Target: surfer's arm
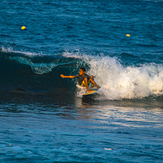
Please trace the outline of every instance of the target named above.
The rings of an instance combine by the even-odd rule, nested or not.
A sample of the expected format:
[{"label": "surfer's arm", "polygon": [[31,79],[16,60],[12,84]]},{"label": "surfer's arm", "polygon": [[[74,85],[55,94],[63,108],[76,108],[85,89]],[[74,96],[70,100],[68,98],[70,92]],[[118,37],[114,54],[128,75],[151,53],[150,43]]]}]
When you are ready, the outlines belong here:
[{"label": "surfer's arm", "polygon": [[92,83],[99,89],[100,88],[96,83],[94,80],[90,79],[91,83]]},{"label": "surfer's arm", "polygon": [[74,76],[64,76],[63,74],[59,75],[63,78],[74,78]]}]

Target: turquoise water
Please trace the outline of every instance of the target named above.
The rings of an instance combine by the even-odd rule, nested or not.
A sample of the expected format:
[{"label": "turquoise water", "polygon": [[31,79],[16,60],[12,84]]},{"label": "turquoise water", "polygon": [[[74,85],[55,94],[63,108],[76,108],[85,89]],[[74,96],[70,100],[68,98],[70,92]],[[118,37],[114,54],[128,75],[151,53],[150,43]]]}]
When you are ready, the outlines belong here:
[{"label": "turquoise water", "polygon": [[[124,0],[100,1],[48,1],[43,0],[31,1],[16,1],[2,0],[0,7],[0,72],[1,76],[0,87],[0,162],[94,162],[163,162],[163,119],[163,36],[163,2],[160,0],[137,0],[128,1]],[[64,79],[60,78],[60,74],[69,75],[77,75],[81,66],[85,66],[87,70],[87,74],[95,76],[95,81],[102,87],[95,96],[83,98],[76,86],[76,80],[72,79]],[[21,26],[26,26],[26,30],[21,30]],[[130,37],[126,36],[128,33]]]}]

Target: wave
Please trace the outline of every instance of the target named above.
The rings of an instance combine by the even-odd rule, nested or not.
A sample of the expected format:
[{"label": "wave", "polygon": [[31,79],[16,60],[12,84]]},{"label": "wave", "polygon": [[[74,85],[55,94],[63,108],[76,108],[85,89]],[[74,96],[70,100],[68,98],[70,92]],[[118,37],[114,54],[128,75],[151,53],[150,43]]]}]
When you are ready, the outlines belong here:
[{"label": "wave", "polygon": [[111,57],[103,54],[97,55],[93,55],[77,52],[63,52],[62,54],[51,56],[42,55],[34,53],[26,53],[21,52],[13,51],[9,49],[2,48],[0,52],[0,61],[1,85],[0,89],[13,89],[29,91],[59,91],[63,90],[70,91],[74,92],[76,88],[76,80],[70,79],[61,79],[60,74],[62,73],[66,75],[73,75],[77,74],[81,66],[85,66],[87,70],[87,74],[95,76],[95,80],[102,88],[97,92],[101,95],[97,97],[100,99],[115,100],[141,98],[155,96],[163,96],[163,68],[161,64],[150,63],[135,65],[127,65],[122,64],[121,60],[116,57]]},{"label": "wave", "polygon": [[141,64],[138,66],[127,66],[123,65],[119,59],[115,57],[111,57],[102,55],[94,56],[79,54],[64,53],[64,56],[68,57],[72,57],[79,58],[83,60],[90,65],[90,69],[88,72],[89,75],[94,75],[96,82],[102,87],[99,91],[100,94],[102,99],[116,100],[122,99],[126,99],[141,98],[153,95],[154,96],[159,96],[163,94],[163,68],[161,64],[149,63],[151,64]]},{"label": "wave", "polygon": [[62,73],[64,73],[69,74],[73,72],[77,73],[77,72],[74,67],[78,67],[78,65],[83,65],[82,61],[66,58],[61,55],[55,56],[41,56],[40,54],[36,55],[34,52],[34,55],[30,55],[33,53],[26,53],[21,52],[13,51],[10,49],[5,50],[7,49],[2,48],[0,51],[0,73],[1,75],[0,90],[8,90],[18,92],[54,92],[59,91],[57,92],[64,91],[71,91],[73,92],[75,88],[74,83],[68,80],[68,81],[61,80],[60,75]]}]

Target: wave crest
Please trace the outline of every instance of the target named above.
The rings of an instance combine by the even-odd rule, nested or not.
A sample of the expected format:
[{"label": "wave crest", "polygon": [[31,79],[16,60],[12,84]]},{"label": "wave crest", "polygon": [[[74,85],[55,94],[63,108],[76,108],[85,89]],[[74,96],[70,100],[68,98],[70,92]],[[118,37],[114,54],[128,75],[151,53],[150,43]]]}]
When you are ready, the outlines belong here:
[{"label": "wave crest", "polygon": [[100,91],[98,92],[101,94],[101,98],[103,99],[116,100],[127,98],[127,99],[138,98],[146,97],[152,95],[162,95],[163,93],[163,68],[161,64],[144,64],[137,66],[127,66],[123,65],[119,59],[115,57],[111,57],[102,55],[94,56],[79,54],[75,54],[71,55],[70,53],[65,53],[64,56],[69,57],[71,57],[80,58],[86,62],[90,65],[90,69],[88,72],[89,75],[93,75],[95,76],[95,80],[101,87]]}]

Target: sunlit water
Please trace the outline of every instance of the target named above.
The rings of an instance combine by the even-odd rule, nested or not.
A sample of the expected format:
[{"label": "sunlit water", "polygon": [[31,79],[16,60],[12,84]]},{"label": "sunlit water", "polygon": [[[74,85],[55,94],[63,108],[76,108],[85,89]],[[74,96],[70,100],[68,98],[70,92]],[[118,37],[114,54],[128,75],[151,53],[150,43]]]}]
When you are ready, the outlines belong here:
[{"label": "sunlit water", "polygon": [[[163,148],[163,135],[162,131],[163,127],[163,112],[162,108],[145,106],[143,107],[137,106],[133,103],[121,102],[112,102],[108,103],[95,101],[85,101],[80,98],[74,98],[74,104],[61,102],[59,105],[54,103],[30,103],[26,104],[21,102],[17,103],[3,104],[0,111],[1,118],[0,137],[0,146],[1,162],[83,162],[159,162],[161,163],[163,158],[162,154]],[[126,105],[134,105],[132,106],[124,106]]]}]

